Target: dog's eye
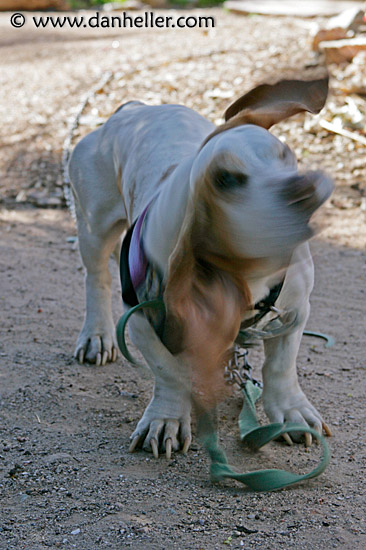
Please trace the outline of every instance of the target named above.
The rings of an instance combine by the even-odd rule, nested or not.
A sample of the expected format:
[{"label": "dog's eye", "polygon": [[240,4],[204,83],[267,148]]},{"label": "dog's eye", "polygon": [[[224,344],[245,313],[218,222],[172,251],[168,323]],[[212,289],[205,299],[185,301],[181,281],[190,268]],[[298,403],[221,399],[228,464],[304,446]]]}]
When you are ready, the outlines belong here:
[{"label": "dog's eye", "polygon": [[217,188],[224,191],[228,190],[233,190],[237,188],[243,187],[248,181],[248,176],[242,173],[235,173],[223,170],[215,174],[215,184]]}]

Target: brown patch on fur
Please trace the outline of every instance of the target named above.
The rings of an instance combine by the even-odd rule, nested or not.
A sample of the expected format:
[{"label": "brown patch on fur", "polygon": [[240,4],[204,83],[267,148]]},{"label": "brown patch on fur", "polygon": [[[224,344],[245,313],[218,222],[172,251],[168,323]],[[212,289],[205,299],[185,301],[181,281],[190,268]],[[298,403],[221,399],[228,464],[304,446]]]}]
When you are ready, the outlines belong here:
[{"label": "brown patch on fur", "polygon": [[[179,353],[191,369],[193,388],[203,406],[209,408],[214,405],[223,389],[223,366],[228,351],[232,346],[239,330],[242,317],[245,311],[252,308],[250,292],[245,277],[254,267],[254,261],[238,255],[230,240],[224,213],[219,203],[220,194],[213,182],[213,171],[209,169],[196,186],[192,202],[187,208],[187,213],[177,245],[170,259],[168,279],[165,294],[167,317],[165,337],[167,346]],[[225,165],[231,160],[226,157]],[[181,345],[177,345],[177,335]]]},{"label": "brown patch on fur", "polygon": [[116,185],[117,183],[117,187],[122,197],[122,191],[121,187],[122,183],[121,181],[122,175],[122,169],[120,165],[118,171],[117,176],[117,180]]},{"label": "brown patch on fur", "polygon": [[135,103],[135,100],[131,100],[127,102],[125,102],[120,104],[112,114],[112,115],[117,113],[118,112],[123,108],[131,103]]},{"label": "brown patch on fur", "polygon": [[133,219],[133,215],[135,202],[136,199],[135,194],[135,183],[132,183],[134,184],[130,186],[129,193],[129,218],[132,222]]},{"label": "brown patch on fur", "polygon": [[166,314],[164,325],[163,334],[161,335],[161,339],[165,347],[169,350],[172,355],[178,355],[184,351],[184,327],[183,325],[174,314],[170,309]]},{"label": "brown patch on fur", "polygon": [[159,187],[160,185],[160,184],[164,182],[165,178],[166,180],[176,168],[179,165],[175,164],[172,164],[174,165],[169,166],[165,172],[164,172],[162,176],[158,182]]}]

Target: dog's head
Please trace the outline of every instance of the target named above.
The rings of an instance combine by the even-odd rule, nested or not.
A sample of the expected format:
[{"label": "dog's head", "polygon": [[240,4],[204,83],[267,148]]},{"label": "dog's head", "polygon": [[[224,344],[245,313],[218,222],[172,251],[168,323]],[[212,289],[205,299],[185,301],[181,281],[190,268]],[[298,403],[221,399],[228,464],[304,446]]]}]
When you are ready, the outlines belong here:
[{"label": "dog's head", "polygon": [[204,142],[193,164],[191,172],[191,195],[185,219],[177,245],[171,256],[165,298],[168,315],[168,341],[172,334],[181,342],[180,351],[187,357],[207,402],[211,403],[222,378],[220,365],[237,335],[244,311],[251,307],[251,298],[247,281],[258,266],[273,258],[279,259],[278,265],[282,266],[289,262],[293,249],[312,234],[309,224],[311,216],[330,194],[332,189],[331,180],[320,172],[298,173],[295,156],[290,149],[268,131],[273,124],[302,111],[319,112],[325,103],[328,87],[327,79],[312,81],[282,81],[274,85],[261,85],[245,95],[228,108],[225,115],[226,122],[215,130]]},{"label": "dog's head", "polygon": [[226,122],[215,130],[205,141],[193,165],[191,173],[191,184],[196,203],[215,202],[221,211],[220,221],[221,231],[227,231],[227,237],[239,255],[251,258],[262,258],[291,253],[295,246],[312,235],[309,223],[312,214],[329,196],[332,190],[332,181],[320,171],[298,172],[295,155],[289,148],[268,131],[272,125],[302,111],[319,112],[325,103],[328,89],[328,78],[312,81],[286,80],[273,85],[261,85],[243,96],[230,106],[225,113]]}]

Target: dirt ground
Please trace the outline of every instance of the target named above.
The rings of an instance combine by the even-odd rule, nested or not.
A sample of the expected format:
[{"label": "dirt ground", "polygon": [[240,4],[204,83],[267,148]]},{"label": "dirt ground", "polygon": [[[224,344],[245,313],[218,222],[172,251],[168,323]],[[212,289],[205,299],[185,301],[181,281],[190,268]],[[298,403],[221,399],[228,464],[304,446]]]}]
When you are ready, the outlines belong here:
[{"label": "dirt ground", "polygon": [[[195,30],[82,30],[40,31],[31,28],[11,29],[7,14],[0,15],[1,89],[0,106],[1,120],[1,252],[0,433],[0,550],[15,550],[127,548],[143,549],[200,549],[240,548],[287,549],[362,548],[366,547],[365,502],[365,444],[366,224],[364,204],[366,174],[365,149],[347,139],[320,131],[306,132],[302,115],[280,125],[275,131],[294,148],[304,166],[323,166],[336,178],[336,192],[317,217],[324,230],[311,242],[317,274],[308,329],[328,333],[336,338],[335,346],[327,350],[319,339],[303,338],[297,366],[302,386],[332,429],[330,466],[321,477],[293,488],[270,494],[253,494],[235,483],[212,485],[208,475],[208,458],[195,440],[187,457],[177,453],[170,462],[143,452],[128,455],[129,436],[150,397],[151,380],[122,359],[103,368],[77,364],[71,355],[83,317],[84,297],[81,261],[73,239],[76,234],[74,223],[63,202],[60,162],[63,143],[82,97],[107,69],[114,71],[114,77],[87,106],[75,135],[75,141],[127,99],[139,98],[151,102],[184,102],[216,121],[232,99],[268,74],[315,64],[309,44],[310,21],[286,18],[238,17],[214,8],[217,28],[209,31]],[[256,455],[240,445],[236,423],[241,397],[236,393],[220,407],[220,436],[232,463],[241,471],[272,467],[309,471],[318,460],[319,449],[273,443]],[[122,312],[117,271],[114,267],[114,312],[116,320]],[[250,351],[250,359],[260,378],[261,348]],[[333,81],[330,103],[342,103],[336,77]]]}]

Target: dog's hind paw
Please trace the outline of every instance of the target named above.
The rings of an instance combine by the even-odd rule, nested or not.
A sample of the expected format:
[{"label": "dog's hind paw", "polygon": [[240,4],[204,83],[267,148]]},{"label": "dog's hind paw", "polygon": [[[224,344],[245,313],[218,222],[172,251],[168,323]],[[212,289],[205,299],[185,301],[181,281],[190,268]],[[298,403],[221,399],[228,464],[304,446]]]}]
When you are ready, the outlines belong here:
[{"label": "dog's hind paw", "polygon": [[103,366],[108,362],[115,362],[118,356],[118,349],[113,327],[113,331],[102,331],[99,333],[89,333],[83,330],[78,339],[75,351],[74,356],[82,365],[85,362],[93,363],[97,366]]}]

